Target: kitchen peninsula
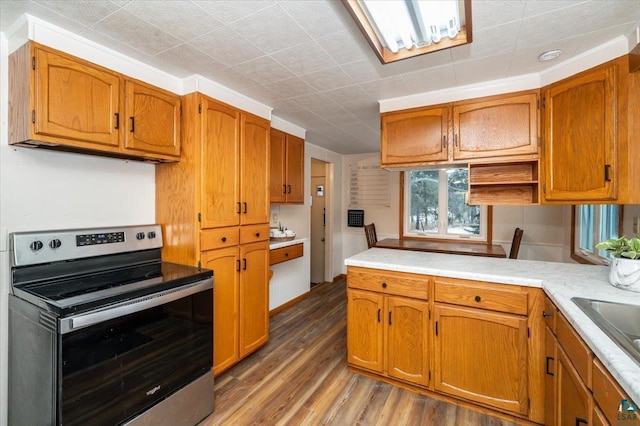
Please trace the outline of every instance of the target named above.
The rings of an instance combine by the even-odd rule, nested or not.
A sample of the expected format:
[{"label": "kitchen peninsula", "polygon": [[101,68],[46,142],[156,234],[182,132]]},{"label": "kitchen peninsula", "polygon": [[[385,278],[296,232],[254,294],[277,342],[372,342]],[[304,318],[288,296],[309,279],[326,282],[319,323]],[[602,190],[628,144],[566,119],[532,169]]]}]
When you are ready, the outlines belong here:
[{"label": "kitchen peninsula", "polygon": [[[599,377],[611,375],[610,384],[637,405],[640,400],[640,365],[608,337],[571,299],[577,297],[640,305],[640,294],[618,289],[608,283],[608,268],[603,266],[475,257],[472,261],[466,256],[372,248],[344,260],[348,270],[347,359],[353,371],[426,394],[467,405],[492,409],[518,421],[522,419],[545,424],[564,424],[566,411],[555,408],[574,401],[567,401],[565,390],[555,390],[556,386],[576,383],[586,411],[575,419],[616,416],[621,397],[616,406],[600,402]],[[569,372],[578,378],[570,382]]]}]

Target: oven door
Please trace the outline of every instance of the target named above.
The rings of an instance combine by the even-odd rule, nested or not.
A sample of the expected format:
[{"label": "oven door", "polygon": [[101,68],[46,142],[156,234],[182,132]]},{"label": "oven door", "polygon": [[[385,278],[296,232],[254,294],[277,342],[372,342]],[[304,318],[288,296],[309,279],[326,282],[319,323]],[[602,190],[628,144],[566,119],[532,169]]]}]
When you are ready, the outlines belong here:
[{"label": "oven door", "polygon": [[70,425],[103,424],[119,424],[137,415],[204,374],[209,373],[212,365],[213,341],[213,300],[212,279],[158,294],[138,299],[100,310],[60,319],[59,328],[61,332],[58,357],[60,362],[59,375],[58,414],[59,424]]}]

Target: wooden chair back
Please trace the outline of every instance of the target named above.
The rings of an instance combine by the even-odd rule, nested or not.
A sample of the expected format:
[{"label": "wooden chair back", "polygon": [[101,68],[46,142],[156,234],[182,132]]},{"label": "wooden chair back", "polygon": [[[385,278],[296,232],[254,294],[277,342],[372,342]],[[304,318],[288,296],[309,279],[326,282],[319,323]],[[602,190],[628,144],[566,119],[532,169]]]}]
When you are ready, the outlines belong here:
[{"label": "wooden chair back", "polygon": [[519,228],[516,228],[514,234],[512,243],[509,256],[510,259],[516,259],[518,255],[520,245],[523,235],[523,230]]},{"label": "wooden chair back", "polygon": [[364,226],[365,235],[367,240],[368,248],[370,248],[374,246],[377,241],[377,236],[375,228],[375,224],[372,223]]}]

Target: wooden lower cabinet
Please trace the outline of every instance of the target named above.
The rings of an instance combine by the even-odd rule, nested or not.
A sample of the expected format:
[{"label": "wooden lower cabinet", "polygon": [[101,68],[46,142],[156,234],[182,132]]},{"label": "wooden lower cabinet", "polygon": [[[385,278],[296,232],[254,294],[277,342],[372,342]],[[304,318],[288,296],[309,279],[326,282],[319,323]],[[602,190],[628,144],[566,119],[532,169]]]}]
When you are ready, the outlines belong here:
[{"label": "wooden lower cabinet", "polygon": [[522,316],[446,305],[436,303],[434,308],[435,330],[434,342],[435,372],[435,390],[522,415],[528,414],[527,351],[527,318]]},{"label": "wooden lower cabinet", "polygon": [[347,327],[349,336],[347,346],[348,362],[352,365],[364,368],[397,379],[426,387],[429,381],[428,336],[428,305],[426,301],[402,297],[388,296],[372,292],[356,290],[348,290]]},{"label": "wooden lower cabinet", "polygon": [[202,266],[214,270],[214,346],[213,365],[214,373],[217,375],[229,368],[267,342],[269,337],[268,284],[268,266],[269,252],[268,241],[208,251],[202,254]]},{"label": "wooden lower cabinet", "polygon": [[546,327],[545,332],[545,426],[555,426],[557,423],[555,410],[557,397],[556,389],[557,363],[557,342],[552,330],[548,327]]},{"label": "wooden lower cabinet", "polygon": [[589,424],[590,400],[591,396],[589,390],[580,378],[577,372],[571,363],[564,350],[559,345],[558,349],[557,368],[557,397],[556,404],[558,424],[563,425],[572,425],[579,426]]}]

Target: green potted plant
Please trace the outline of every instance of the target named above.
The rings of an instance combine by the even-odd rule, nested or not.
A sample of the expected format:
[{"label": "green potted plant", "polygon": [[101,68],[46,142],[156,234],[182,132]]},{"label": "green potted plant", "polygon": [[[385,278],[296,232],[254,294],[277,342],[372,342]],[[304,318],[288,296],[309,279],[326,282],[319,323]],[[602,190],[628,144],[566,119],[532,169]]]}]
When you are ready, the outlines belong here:
[{"label": "green potted plant", "polygon": [[614,257],[611,262],[610,268],[609,279],[612,285],[624,289],[632,291],[640,292],[640,237],[627,238],[624,236],[617,239],[611,239],[598,243],[595,248],[610,252]]}]

